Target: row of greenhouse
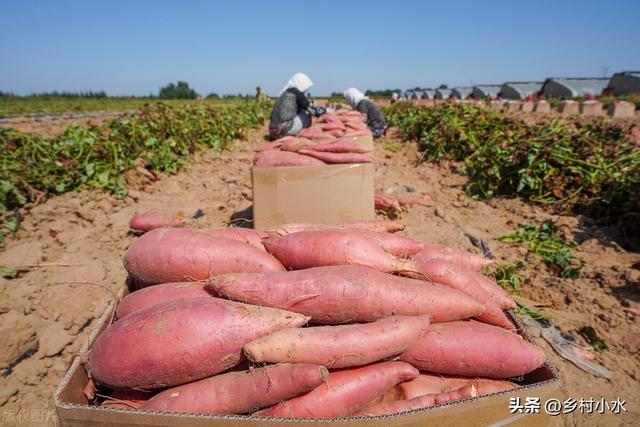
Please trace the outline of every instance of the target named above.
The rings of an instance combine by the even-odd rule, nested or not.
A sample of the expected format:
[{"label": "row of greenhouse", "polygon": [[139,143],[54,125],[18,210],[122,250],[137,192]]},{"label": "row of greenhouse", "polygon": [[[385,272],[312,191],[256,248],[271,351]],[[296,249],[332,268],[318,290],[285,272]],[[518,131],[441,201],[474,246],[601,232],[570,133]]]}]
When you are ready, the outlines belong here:
[{"label": "row of greenhouse", "polygon": [[612,96],[621,96],[633,94],[640,94],[640,71],[627,71],[614,74],[611,78],[548,78],[543,82],[507,82],[500,85],[494,84],[480,85],[464,87],[442,88],[431,90],[413,90],[404,92],[404,99],[465,99],[469,98],[480,99],[507,99],[558,98],[564,99],[581,97]]}]

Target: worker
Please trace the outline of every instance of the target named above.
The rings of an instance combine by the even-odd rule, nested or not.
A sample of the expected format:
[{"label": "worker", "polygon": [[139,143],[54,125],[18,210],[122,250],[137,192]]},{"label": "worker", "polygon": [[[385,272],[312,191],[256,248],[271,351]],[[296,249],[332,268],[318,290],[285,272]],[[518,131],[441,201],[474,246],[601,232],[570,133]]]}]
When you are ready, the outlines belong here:
[{"label": "worker", "polygon": [[388,127],[383,114],[377,105],[371,101],[361,92],[355,88],[349,88],[344,93],[344,97],[353,109],[365,115],[367,124],[375,139],[383,135],[386,131]]},{"label": "worker", "polygon": [[305,93],[312,87],[313,83],[309,77],[303,73],[296,73],[289,80],[281,92],[279,97],[272,111],[269,126],[269,134],[272,139],[276,139],[286,135],[294,135],[298,133],[303,129],[309,127],[311,123],[311,116],[317,117],[327,112],[324,108],[318,107],[310,103]]},{"label": "worker", "polygon": [[262,90],[260,86],[256,87],[256,99],[261,102],[268,100],[266,94]]}]

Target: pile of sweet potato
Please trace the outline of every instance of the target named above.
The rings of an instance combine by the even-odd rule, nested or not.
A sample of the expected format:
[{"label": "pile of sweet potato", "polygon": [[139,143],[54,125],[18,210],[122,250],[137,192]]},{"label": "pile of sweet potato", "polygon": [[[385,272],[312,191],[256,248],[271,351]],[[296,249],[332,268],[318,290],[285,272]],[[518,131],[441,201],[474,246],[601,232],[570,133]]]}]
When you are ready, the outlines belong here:
[{"label": "pile of sweet potato", "polygon": [[118,304],[115,321],[94,341],[85,366],[98,389],[96,403],[111,407],[168,412],[219,414],[243,414],[268,417],[325,418],[380,415],[418,409],[515,388],[515,380],[544,364],[544,353],[520,337],[504,311],[516,305],[496,283],[478,272],[490,262],[476,254],[420,242],[399,234],[404,225],[386,220],[353,222],[339,225],[287,224],[272,230],[157,228],[135,240],[124,256],[124,265],[136,289]]},{"label": "pile of sweet potato", "polygon": [[256,150],[254,158],[254,166],[297,166],[331,164],[368,163],[372,161],[368,150],[353,141],[360,136],[372,136],[360,112],[348,110],[338,110],[334,113],[328,113],[315,120],[312,126],[303,130],[295,136],[287,136],[265,145]]}]

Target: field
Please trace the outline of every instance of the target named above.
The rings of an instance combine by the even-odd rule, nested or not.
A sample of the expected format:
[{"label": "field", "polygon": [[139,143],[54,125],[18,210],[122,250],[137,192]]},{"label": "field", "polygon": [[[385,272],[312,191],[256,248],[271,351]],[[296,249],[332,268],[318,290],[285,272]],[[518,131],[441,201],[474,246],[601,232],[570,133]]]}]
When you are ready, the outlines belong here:
[{"label": "field", "polygon": [[[510,118],[481,109],[453,104],[442,108],[394,107],[385,111],[394,127],[375,145],[376,189],[401,196],[431,195],[431,206],[414,206],[400,213],[399,220],[407,225],[407,234],[424,241],[479,251],[468,236],[485,241],[501,267],[492,272],[523,306],[519,313],[545,318],[585,346],[590,341],[579,332],[592,327],[595,360],[614,373],[613,381],[587,373],[557,355],[534,326],[530,331],[561,374],[561,398],[626,399],[626,413],[610,416],[569,414],[554,418],[554,425],[638,425],[640,408],[636,397],[640,384],[640,263],[638,232],[640,169],[640,141],[637,122],[583,121]],[[188,102],[148,106],[136,112],[100,118],[91,123],[68,119],[57,130],[28,118],[18,120],[25,132],[7,128],[0,130],[0,201],[3,212],[0,293],[0,330],[8,347],[0,351],[0,413],[5,421],[25,410],[46,418],[52,411],[51,395],[73,355],[77,353],[109,301],[110,293],[118,290],[126,278],[120,256],[133,240],[127,225],[135,211],[182,212],[190,214],[201,208],[205,215],[196,220],[198,226],[222,226],[251,218],[251,182],[249,170],[254,149],[264,142],[269,105],[250,102],[227,105]],[[1,104],[0,115],[68,112],[70,107],[16,106]],[[82,111],[132,110],[139,106],[88,100]],[[5,363],[17,354],[23,355],[19,362]]]}]

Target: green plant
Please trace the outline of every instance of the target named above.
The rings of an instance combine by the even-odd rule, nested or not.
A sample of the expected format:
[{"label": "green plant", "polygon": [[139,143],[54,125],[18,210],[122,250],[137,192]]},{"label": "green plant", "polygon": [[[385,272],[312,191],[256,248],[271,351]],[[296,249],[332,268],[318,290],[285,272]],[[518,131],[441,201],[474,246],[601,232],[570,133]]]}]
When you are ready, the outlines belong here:
[{"label": "green plant", "polygon": [[533,307],[529,307],[519,303],[517,303],[517,307],[515,311],[519,316],[528,316],[536,320],[548,319],[550,316],[546,311]]},{"label": "green plant", "polygon": [[498,240],[505,242],[525,243],[533,252],[536,257],[543,259],[549,268],[558,276],[564,278],[576,278],[580,276],[580,271],[584,264],[583,260],[571,254],[571,250],[575,247],[575,244],[564,240],[556,236],[557,228],[552,222],[546,221],[538,227],[532,224],[520,224],[515,233],[499,237]]},{"label": "green plant", "polygon": [[175,108],[164,104],[144,107],[134,114],[125,115],[96,126],[87,127],[70,126],[59,135],[49,139],[11,129],[0,129],[0,209],[3,213],[0,227],[14,231],[17,227],[17,215],[7,215],[6,211],[17,209],[29,202],[34,202],[48,196],[85,188],[104,188],[119,196],[127,194],[122,174],[133,167],[137,159],[141,159],[148,169],[170,174],[177,172],[183,165],[184,160],[197,149],[208,148],[223,150],[233,148],[233,140],[245,136],[248,130],[261,124],[265,121],[271,104],[252,101],[245,101],[233,105],[216,107],[203,103],[194,103]]},{"label": "green plant", "polygon": [[476,105],[451,103],[438,108],[400,103],[383,109],[390,124],[397,127],[405,140],[418,140],[423,161],[453,160],[463,163],[468,176],[466,191],[472,197],[486,199],[498,196],[520,196],[534,203],[543,204],[556,211],[582,213],[595,218],[604,218],[609,223],[619,225],[631,234],[640,233],[640,193],[636,190],[640,185],[640,145],[631,140],[622,129],[603,118],[591,123],[568,123],[560,118],[539,125],[531,124]]},{"label": "green plant", "polygon": [[496,283],[506,290],[514,292],[520,291],[523,281],[518,272],[525,268],[524,263],[520,262],[512,263],[502,264],[492,268],[487,273],[495,279]]},{"label": "green plant", "polygon": [[400,148],[400,145],[396,143],[392,142],[386,142],[383,146],[384,150],[394,153],[398,152]]}]

